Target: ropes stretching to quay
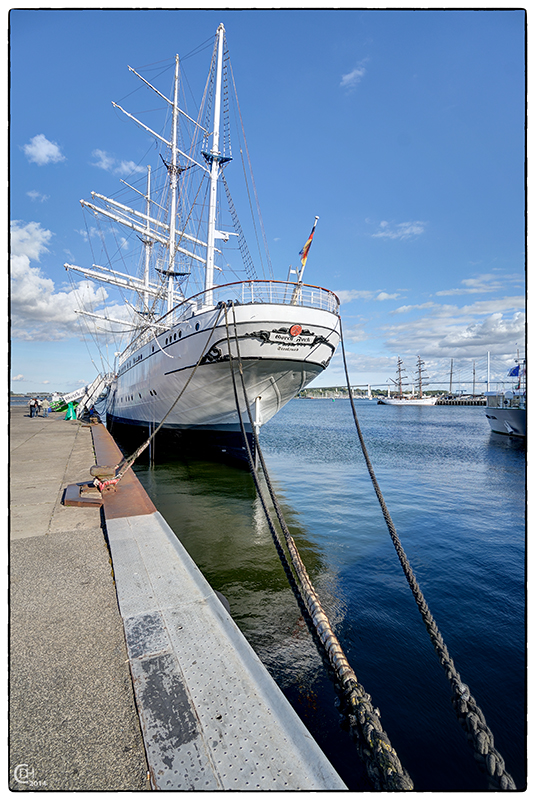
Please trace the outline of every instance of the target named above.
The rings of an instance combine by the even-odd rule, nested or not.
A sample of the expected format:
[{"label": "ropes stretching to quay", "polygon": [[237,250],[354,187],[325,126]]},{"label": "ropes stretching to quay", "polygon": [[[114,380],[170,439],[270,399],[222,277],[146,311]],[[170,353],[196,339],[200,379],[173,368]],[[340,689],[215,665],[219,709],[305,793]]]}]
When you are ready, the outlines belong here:
[{"label": "ropes stretching to quay", "polygon": [[[235,341],[239,374],[255,447],[266,485],[298,579],[298,589],[308,610],[316,631],[339,681],[350,709],[350,727],[371,780],[378,791],[410,790],[414,788],[411,778],[404,769],[379,720],[380,711],[372,706],[371,698],[360,684],[346,657],[323,609],[285,521],[270,479],[259,443],[246,390],[238,338],[234,307],[232,302]],[[504,759],[494,746],[494,737],[467,685],[463,683],[423,596],[402,546],[378,483],[366,448],[353,399],[347,365],[343,336],[341,330],[341,344],[349,398],[362,451],[388,529],[402,567],[438,656],[452,688],[452,703],[474,753],[475,759],[487,774],[491,788],[503,790],[517,790],[512,777],[505,769]],[[117,484],[139,456],[150,444],[184,393],[206,353],[223,309],[225,317],[229,361],[238,416],[253,479],[271,532],[287,573],[293,580],[293,574],[267,506],[255,467],[240,408],[230,340],[227,305],[222,303],[202,353],[181,391],[159,424],[145,442],[128,459],[124,459],[114,468],[115,478],[101,482],[97,476],[94,483],[101,491],[112,484]]]},{"label": "ropes stretching to quay", "polygon": [[511,775],[505,769],[504,759],[494,746],[494,737],[486,723],[484,715],[471,694],[467,685],[462,682],[418,584],[402,546],[378,483],[364,441],[353,399],[348,371],[343,338],[341,333],[342,352],[348,391],[353,415],[359,439],[370,477],[382,510],[384,518],[402,567],[421,614],[435,650],[444,669],[452,690],[452,703],[474,753],[474,757],[482,769],[486,772],[491,788],[501,790],[517,790]]},{"label": "ropes stretching to quay", "polygon": [[221,317],[221,307],[220,307],[215,321],[205,346],[196,364],[182,389],[164,417],[145,442],[140,445],[128,459],[124,459],[114,468],[115,476],[112,480],[100,481],[97,477],[93,483],[101,490],[106,487],[112,485],[116,485],[124,476],[127,471],[144,451],[155,437],[174,408],[186,390],[201,362],[208,350],[212,337]]},{"label": "ropes stretching to quay", "polygon": [[[254,444],[273,506],[290,555],[291,561],[298,578],[298,587],[320,639],[341,686],[350,709],[349,722],[361,756],[366,766],[368,774],[377,791],[402,791],[414,789],[412,781],[402,766],[398,757],[380,723],[378,709],[373,707],[370,696],[358,682],[357,678],[347,659],[324,611],[286,524],[279,504],[273,489],[258,440],[246,391],[233,304],[234,332],[238,366],[243,394],[252,431]],[[238,416],[252,475],[269,527],[282,559],[286,562],[285,566],[291,572],[281,541],[270,515],[254,464],[241,413],[232,354],[227,309],[224,305],[230,366]]]}]

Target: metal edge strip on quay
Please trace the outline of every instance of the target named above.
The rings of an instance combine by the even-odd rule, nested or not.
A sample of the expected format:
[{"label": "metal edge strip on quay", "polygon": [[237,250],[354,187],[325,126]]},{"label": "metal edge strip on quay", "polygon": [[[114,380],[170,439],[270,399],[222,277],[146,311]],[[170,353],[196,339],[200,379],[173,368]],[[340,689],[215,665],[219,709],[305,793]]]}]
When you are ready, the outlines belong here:
[{"label": "metal edge strip on quay", "polygon": [[[168,524],[154,506],[130,468],[115,493],[103,493],[102,501],[120,611],[122,615],[132,678],[153,788],[163,790],[341,790],[348,789],[327,759]],[[113,438],[101,423],[91,426],[97,464],[117,464],[123,457]]]}]

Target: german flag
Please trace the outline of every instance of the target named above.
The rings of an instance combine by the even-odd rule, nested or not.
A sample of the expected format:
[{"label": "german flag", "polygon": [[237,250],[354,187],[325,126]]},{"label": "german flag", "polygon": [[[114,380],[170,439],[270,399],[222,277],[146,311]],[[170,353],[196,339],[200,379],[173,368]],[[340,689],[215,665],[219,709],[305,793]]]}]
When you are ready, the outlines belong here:
[{"label": "german flag", "polygon": [[301,260],[302,268],[304,269],[314,234],[316,225],[319,218],[320,217],[316,216],[314,224],[310,234],[305,244],[299,254],[301,256]]}]

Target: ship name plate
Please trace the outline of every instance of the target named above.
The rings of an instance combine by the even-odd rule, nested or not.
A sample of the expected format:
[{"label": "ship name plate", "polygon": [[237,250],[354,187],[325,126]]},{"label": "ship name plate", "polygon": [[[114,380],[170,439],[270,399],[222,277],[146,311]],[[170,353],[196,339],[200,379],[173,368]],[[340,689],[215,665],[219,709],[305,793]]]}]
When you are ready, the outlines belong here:
[{"label": "ship name plate", "polygon": [[312,345],[316,337],[314,334],[310,335],[303,335],[291,336],[290,334],[276,331],[269,331],[269,341],[280,343],[285,343],[295,345]]}]

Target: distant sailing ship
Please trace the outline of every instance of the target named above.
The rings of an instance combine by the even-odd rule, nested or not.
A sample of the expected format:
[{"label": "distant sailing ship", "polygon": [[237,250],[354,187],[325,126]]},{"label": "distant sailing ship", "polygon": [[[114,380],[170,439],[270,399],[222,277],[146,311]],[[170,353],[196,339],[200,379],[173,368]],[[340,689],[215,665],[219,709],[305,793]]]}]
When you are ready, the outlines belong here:
[{"label": "distant sailing ship", "polygon": [[417,394],[405,394],[405,385],[406,377],[402,359],[398,356],[397,371],[397,379],[392,381],[395,386],[395,395],[379,399],[377,404],[394,405],[435,405],[437,398],[423,395],[423,386],[427,385],[423,379],[427,377],[424,372],[425,364],[418,355],[416,379]]},{"label": "distant sailing ship", "polygon": [[[165,167],[165,185],[157,199],[152,195],[150,167],[145,191],[136,190],[141,209],[92,193],[92,202],[82,201],[82,205],[93,213],[134,231],[143,242],[143,257],[138,277],[104,266],[82,267],[65,263],[66,270],[134,292],[135,302],[130,304],[134,321],[126,324],[133,328],[128,345],[118,356],[113,373],[97,378],[99,393],[107,386],[106,414],[109,422],[152,430],[164,420],[164,429],[206,435],[209,442],[223,449],[232,443],[240,450],[240,429],[231,370],[235,358],[241,361],[247,396],[254,413],[254,425],[257,430],[327,367],[340,341],[339,300],[332,291],[303,283],[303,274],[318,217],[300,254],[302,263],[294,281],[258,279],[228,187],[225,173],[232,158],[230,146],[229,95],[233,80],[223,26],[218,26],[208,79],[197,120],[178,106],[179,60],[176,56],[172,99],[167,98],[132,69],[128,68],[169,106],[171,134],[159,134],[114,103],[113,105],[156,139],[162,149],[161,159]],[[238,402],[246,421],[247,434],[252,434],[242,392]],[[232,280],[241,269],[247,278]],[[222,208],[224,198],[229,206],[224,218]],[[106,322],[126,323],[104,316]],[[235,264],[238,250],[243,263]]]}]

